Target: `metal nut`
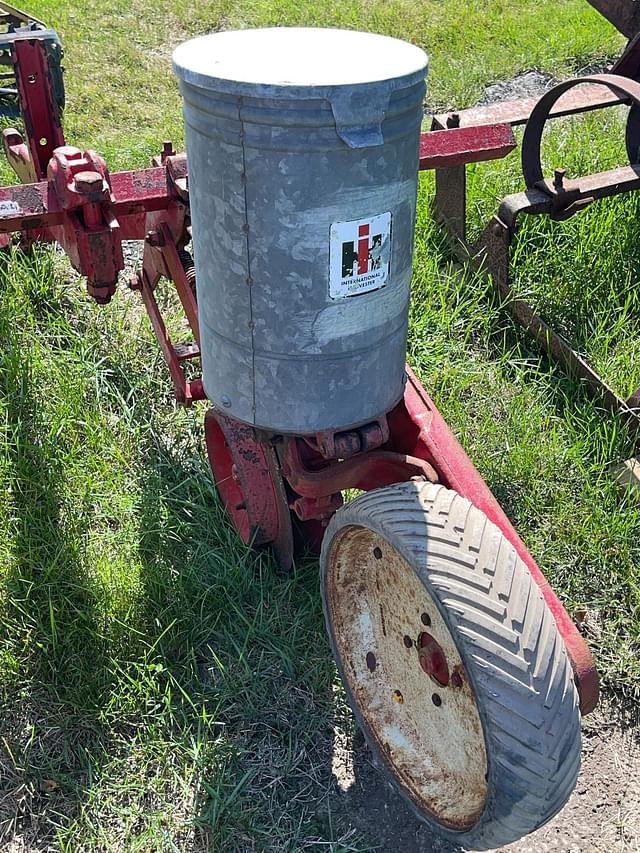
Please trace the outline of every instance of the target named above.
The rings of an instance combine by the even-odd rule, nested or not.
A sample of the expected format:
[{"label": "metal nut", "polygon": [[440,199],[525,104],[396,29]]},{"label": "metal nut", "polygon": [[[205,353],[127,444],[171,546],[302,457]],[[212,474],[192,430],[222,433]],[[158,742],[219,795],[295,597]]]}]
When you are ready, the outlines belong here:
[{"label": "metal nut", "polygon": [[76,191],[84,195],[100,192],[103,187],[103,178],[101,174],[95,171],[80,171],[74,177]]},{"label": "metal nut", "polygon": [[554,179],[553,184],[556,189],[562,189],[566,175],[566,169],[554,169]]},{"label": "metal nut", "polygon": [[149,231],[146,237],[146,242],[151,246],[156,248],[164,246],[165,241],[163,233],[160,231]]}]

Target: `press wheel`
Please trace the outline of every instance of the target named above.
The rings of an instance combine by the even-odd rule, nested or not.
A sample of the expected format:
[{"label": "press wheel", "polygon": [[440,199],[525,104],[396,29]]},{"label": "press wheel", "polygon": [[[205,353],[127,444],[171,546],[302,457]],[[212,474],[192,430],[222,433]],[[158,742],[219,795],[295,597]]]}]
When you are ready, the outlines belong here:
[{"label": "press wheel", "polygon": [[390,778],[419,814],[455,843],[481,850],[510,843],[540,827],[562,808],[574,787],[580,763],[580,718],[571,665],[551,612],[522,561],[497,527],[465,499],[438,484],[410,482],[367,492],[338,511],[327,528],[321,555],[321,585],[327,628],[349,701],[372,749]]},{"label": "press wheel", "polygon": [[271,545],[281,567],[288,570],[293,562],[293,537],[290,512],[282,479],[274,450],[268,443],[258,439],[252,427],[229,418],[212,408],[205,414],[205,438],[208,456],[216,489],[233,525],[244,543],[256,546]]}]

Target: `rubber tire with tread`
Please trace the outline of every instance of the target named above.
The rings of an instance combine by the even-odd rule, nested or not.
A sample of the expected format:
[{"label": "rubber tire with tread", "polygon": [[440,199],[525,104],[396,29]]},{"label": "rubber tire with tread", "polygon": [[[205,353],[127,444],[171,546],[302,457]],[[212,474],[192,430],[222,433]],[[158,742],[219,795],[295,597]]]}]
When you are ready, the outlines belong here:
[{"label": "rubber tire with tread", "polygon": [[[546,823],[563,807],[574,788],[580,765],[580,716],[571,663],[553,617],[536,584],[511,543],[484,514],[459,495],[437,484],[410,482],[371,491],[353,500],[334,515],[324,538],[321,557],[321,587],[327,628],[335,657],[352,708],[372,750],[377,752],[345,678],[327,604],[326,577],[334,537],[347,526],[365,527],[384,537],[414,569],[439,609],[454,638],[472,684],[484,732],[488,764],[486,805],[480,819],[468,832],[450,831],[416,808],[378,755],[379,763],[420,818],[432,824],[451,841],[477,850],[490,849],[518,840]],[[443,537],[451,548],[476,557],[474,572],[463,573],[454,559],[448,560],[441,554]],[[475,572],[492,577],[488,593],[472,581]],[[500,608],[482,606],[485,597],[503,606],[504,619],[493,616]],[[435,555],[430,535],[433,528],[439,540],[439,554]],[[520,658],[521,666],[508,666],[514,655]]]}]

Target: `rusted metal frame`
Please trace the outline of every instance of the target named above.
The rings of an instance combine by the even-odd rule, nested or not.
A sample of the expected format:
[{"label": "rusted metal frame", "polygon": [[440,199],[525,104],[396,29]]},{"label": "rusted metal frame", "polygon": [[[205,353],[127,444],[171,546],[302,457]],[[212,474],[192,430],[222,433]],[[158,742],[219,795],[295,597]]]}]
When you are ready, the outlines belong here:
[{"label": "rusted metal frame", "polygon": [[382,416],[376,420],[351,430],[341,431],[329,431],[318,433],[313,436],[305,436],[304,440],[312,449],[317,451],[325,460],[346,459],[359,453],[374,450],[385,444],[389,437],[389,431],[386,417]]},{"label": "rusted metal frame", "polygon": [[[121,224],[122,239],[143,239],[145,235],[140,229],[144,227],[144,213],[166,209],[170,200],[167,188],[167,174],[164,167],[110,174],[111,192],[114,200],[111,204],[111,210]],[[45,180],[34,184],[0,187],[0,232],[14,232],[38,228],[45,229],[62,224],[67,211],[58,198],[52,184]]]},{"label": "rusted metal frame", "polygon": [[190,405],[196,400],[207,399],[200,379],[188,382],[180,361],[165,324],[155,296],[153,287],[144,269],[131,284],[132,289],[140,291],[151,325],[168,368],[174,385],[176,400],[186,406]]},{"label": "rusted metal frame", "polygon": [[300,440],[296,437],[286,437],[278,447],[282,474],[295,492],[302,497],[315,499],[329,496],[347,489],[361,489],[368,490],[417,477],[425,478],[432,481],[437,481],[437,475],[432,466],[425,460],[402,453],[385,450],[375,450],[357,455],[346,460],[326,462],[313,468],[306,463],[301,447]]},{"label": "rusted metal frame", "polygon": [[419,170],[446,168],[477,162],[504,158],[517,146],[512,128],[506,123],[479,127],[455,128],[444,131],[435,129],[420,136]]},{"label": "rusted metal frame", "polygon": [[[633,103],[637,83],[615,75],[595,75],[575,81],[571,81],[554,88],[540,100],[526,99],[477,108],[432,118],[434,131],[424,136],[439,134],[439,145],[444,146],[449,134],[480,133],[482,126],[491,129],[497,142],[502,132],[497,129],[529,122],[523,143],[522,158],[525,179],[532,171],[532,160],[539,164],[539,139],[536,154],[533,129],[542,128],[547,119],[624,103]],[[459,254],[466,239],[466,170],[462,164],[436,171],[436,189],[433,203],[434,215],[437,221],[446,228]],[[543,181],[541,171],[536,180]],[[535,182],[527,181],[527,186],[534,186]],[[508,148],[502,156],[514,149]],[[496,125],[497,121],[507,123]]]},{"label": "rusted metal frame", "polygon": [[6,24],[10,24],[14,26],[18,26],[30,24],[36,24],[45,27],[44,23],[30,14],[24,12],[16,7],[7,3],[3,0],[0,3],[0,17]]},{"label": "rusted metal frame", "polygon": [[[579,191],[573,197],[580,201],[597,200],[630,192],[640,189],[640,165],[636,166],[624,166],[603,172],[581,177],[574,183]],[[538,188],[534,188],[505,197],[499,206],[498,218],[513,230],[519,216],[523,214],[537,215],[542,214],[552,214],[554,210],[554,202],[549,193]]]},{"label": "rusted metal frame", "polygon": [[445,227],[454,239],[462,243],[466,242],[466,164],[503,158],[517,146],[513,131],[507,123],[480,127],[456,128],[445,130],[433,130],[421,135],[419,169],[435,169],[436,185],[433,207],[435,220]]},{"label": "rusted metal frame", "polygon": [[511,286],[510,279],[510,250],[513,232],[496,216],[487,227],[479,242],[476,256],[476,260],[490,277],[507,311],[536,341],[547,354],[555,360],[569,373],[584,382],[592,392],[600,397],[610,411],[615,412],[626,411],[627,407],[625,403],[601,377],[577,354],[566,340],[549,326],[534,310],[527,302],[517,297]]},{"label": "rusted metal frame", "polygon": [[[139,289],[139,282],[144,280],[145,286],[143,293],[145,304],[174,382],[177,399],[187,405],[194,399],[206,399],[201,377],[187,382],[182,366],[182,362],[200,357],[197,304],[178,250],[188,239],[187,225],[188,211],[186,203],[181,200],[170,199],[165,210],[149,212],[143,224],[143,231],[146,235],[142,269],[131,282],[132,289]],[[163,277],[172,282],[178,291],[183,307],[192,303],[187,316],[196,344],[174,344],[168,336],[163,320],[160,326],[161,313],[153,292],[158,282]]]},{"label": "rusted metal frame", "polygon": [[198,310],[196,299],[188,281],[184,268],[180,259],[176,245],[168,223],[164,222],[161,226],[161,232],[163,236],[163,243],[161,250],[168,271],[177,291],[191,330],[199,348],[200,346],[200,336]]},{"label": "rusted metal frame", "polygon": [[[634,394],[625,402],[607,383],[571,346],[567,341],[547,324],[526,301],[518,298],[511,285],[510,270],[510,254],[511,246],[521,215],[554,215],[554,200],[545,192],[538,188],[510,196],[503,200],[498,213],[488,225],[470,254],[474,264],[490,277],[506,308],[518,323],[522,325],[548,355],[556,360],[569,373],[584,383],[589,390],[600,398],[609,410],[624,417],[634,427],[640,426],[639,400]],[[572,202],[610,197],[640,188],[640,167],[628,166],[580,179],[578,191]]]},{"label": "rusted metal frame", "polygon": [[640,32],[632,38],[623,53],[610,69],[610,73],[634,79],[640,78]]},{"label": "rusted metal frame", "polygon": [[[562,186],[550,185],[545,181],[541,161],[541,141],[546,123],[552,115],[553,108],[565,94],[587,84],[607,89],[615,95],[640,108],[640,83],[627,78],[611,74],[585,76],[567,81],[557,85],[540,99],[532,111],[523,137],[521,154],[522,170],[527,188],[539,187],[550,194],[557,194],[558,189],[562,190]],[[640,139],[634,122],[630,121],[627,126],[627,150],[630,164],[638,162],[638,148],[640,148]]]},{"label": "rusted metal frame", "polygon": [[0,232],[21,231],[33,234],[36,229],[38,239],[55,240],[63,247],[75,269],[87,278],[88,293],[101,304],[107,303],[114,293],[119,272],[123,269],[122,239],[143,239],[146,217],[158,211],[167,211],[173,202],[166,169],[162,168],[109,175],[105,162],[92,151],[83,152],[69,146],[57,148],[48,166],[49,181],[0,189]]},{"label": "rusted metal frame", "polygon": [[466,244],[467,237],[466,216],[466,166],[455,166],[447,168],[437,169],[435,175],[435,192],[432,203],[432,210],[435,221],[445,229],[453,243],[453,247],[457,254],[460,247]]},{"label": "rusted metal frame", "polygon": [[15,71],[22,114],[35,177],[36,180],[44,178],[47,172],[47,166],[55,149],[65,144],[64,136],[58,104],[54,95],[45,43],[34,34],[34,39],[19,39],[12,44],[12,55],[15,65]]},{"label": "rusted metal frame", "polygon": [[[178,255],[170,224],[180,228],[184,219],[184,202],[173,199],[174,177],[168,166],[118,173],[109,176],[110,201],[95,203],[90,198],[70,198],[54,181],[0,188],[0,232],[39,230],[38,238],[59,241],[79,271],[94,277],[91,296],[105,302],[112,291],[103,299],[100,292],[101,259],[110,246],[120,247],[122,239],[144,239],[150,214],[161,214],[159,226],[163,236],[162,259],[168,275],[174,281],[195,337],[199,338],[197,306]],[[168,366],[175,388],[176,398],[187,405],[193,400],[205,398],[201,378],[188,382],[180,363],[186,359],[172,344],[152,290],[158,278],[152,264],[147,264],[133,286],[141,291],[155,334]],[[111,232],[109,246],[94,245],[101,237],[103,231]],[[93,226],[82,220],[96,206]],[[181,179],[181,159],[175,169],[177,180]],[[83,158],[91,162],[98,159],[90,153]],[[181,217],[176,214],[178,206],[183,211]],[[71,203],[78,205],[72,209],[67,206]]]},{"label": "rusted metal frame", "polygon": [[637,34],[640,29],[640,7],[636,0],[588,0],[589,3],[618,29],[626,37],[630,38]]},{"label": "rusted metal frame", "polygon": [[[432,129],[437,130],[446,130],[450,121],[457,122],[460,128],[471,128],[489,125],[507,124],[513,127],[526,124],[532,111],[538,102],[539,98],[526,98],[473,107],[468,109],[435,115],[432,118]],[[570,91],[561,98],[551,111],[550,118],[564,117],[626,103],[627,99],[611,92],[603,92],[600,86],[584,86],[578,89]]]},{"label": "rusted metal frame", "polygon": [[598,696],[598,678],[591,652],[572,620],[497,501],[417,378],[407,365],[408,380],[403,401],[389,414],[390,436],[389,448],[411,454],[432,464],[438,475],[440,482],[467,498],[495,524],[512,544],[530,572],[552,613],[564,642],[574,670],[582,714],[587,714],[596,707]]}]

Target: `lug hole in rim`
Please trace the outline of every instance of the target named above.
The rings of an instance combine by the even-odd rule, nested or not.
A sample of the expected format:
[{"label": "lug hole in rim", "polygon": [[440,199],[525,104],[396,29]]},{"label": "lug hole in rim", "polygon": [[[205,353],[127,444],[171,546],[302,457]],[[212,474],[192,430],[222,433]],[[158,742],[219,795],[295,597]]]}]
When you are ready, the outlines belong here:
[{"label": "lug hole in rim", "polygon": [[431,619],[429,615],[425,612],[424,611],[421,615],[421,620],[422,624],[428,627],[431,625]]},{"label": "lug hole in rim", "polygon": [[405,635],[403,639],[404,646],[408,649],[412,648],[413,644],[413,640],[412,639],[409,635]]},{"label": "lug hole in rim", "polygon": [[437,707],[440,707],[442,704],[442,700],[439,694],[435,693],[432,696],[432,700],[433,704]]},{"label": "lug hole in rim", "polygon": [[373,550],[373,556],[378,560],[382,559],[382,551],[379,547],[375,547]]},{"label": "lug hole in rim", "polygon": [[366,663],[368,668],[371,673],[376,669],[377,663],[376,658],[373,652],[368,652],[366,656]]}]

